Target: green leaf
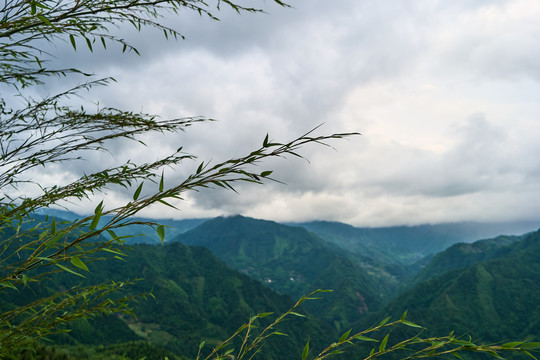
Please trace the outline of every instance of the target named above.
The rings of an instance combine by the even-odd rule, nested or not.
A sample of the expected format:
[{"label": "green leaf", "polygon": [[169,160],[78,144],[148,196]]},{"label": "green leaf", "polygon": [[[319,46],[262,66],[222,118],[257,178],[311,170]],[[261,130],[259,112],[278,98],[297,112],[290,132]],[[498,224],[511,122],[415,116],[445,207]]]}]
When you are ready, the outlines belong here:
[{"label": "green leaf", "polygon": [[158,203],[159,202],[176,210],[178,210],[178,208],[172,205],[164,200],[158,199]]},{"label": "green leaf", "polygon": [[261,172],[260,176],[262,177],[266,177],[272,174],[274,172],[272,171],[265,171]]},{"label": "green leaf", "polygon": [[159,192],[162,192],[164,188],[164,174],[162,171],[162,173],[159,185]]},{"label": "green leaf", "polygon": [[402,322],[406,317],[407,313],[407,309],[403,314],[400,319]]},{"label": "green leaf", "polygon": [[91,43],[90,39],[89,39],[85,37],[86,42],[88,47],[91,52],[93,52],[92,44]]},{"label": "green leaf", "polygon": [[457,358],[460,359],[464,360],[463,359],[463,357],[457,352],[452,352],[451,354]]},{"label": "green leaf", "polygon": [[64,266],[60,264],[56,263],[55,264],[56,266],[65,271],[78,276],[85,278],[84,276]]},{"label": "green leaf", "polygon": [[53,216],[51,224],[51,235],[55,235],[56,231],[56,224],[54,216]]},{"label": "green leaf", "polygon": [[290,314],[298,317],[302,317],[306,318],[306,316],[302,314],[292,311],[288,314]]},{"label": "green leaf", "polygon": [[273,314],[273,312],[264,312],[266,313],[261,313],[256,316],[259,318],[263,318]]},{"label": "green leaf", "polygon": [[531,350],[536,349],[540,349],[540,342],[526,342],[519,346],[522,349],[526,349]]},{"label": "green leaf", "polygon": [[164,243],[165,237],[165,230],[163,225],[158,225],[156,229],[156,231],[160,239],[162,244]]},{"label": "green leaf", "polygon": [[302,354],[302,360],[306,360],[307,357],[309,353],[309,340],[304,347]]},{"label": "green leaf", "polygon": [[387,334],[384,338],[380,344],[379,349],[380,352],[382,352],[386,349],[387,341],[388,343],[389,334]]},{"label": "green leaf", "polygon": [[136,190],[133,196],[133,200],[136,201],[137,201],[142,190],[143,184],[145,183],[141,183]]},{"label": "green leaf", "polygon": [[531,354],[531,353],[526,350],[522,349],[521,352],[522,352],[534,359],[537,360],[537,358]]},{"label": "green leaf", "polygon": [[339,339],[339,343],[341,343],[348,339],[349,336],[352,329],[349,329],[348,331],[343,334],[342,335]]},{"label": "green leaf", "polygon": [[522,342],[509,342],[501,345],[501,347],[506,348],[513,348],[526,342],[524,341],[520,341]]},{"label": "green leaf", "polygon": [[94,230],[97,226],[99,222],[101,215],[101,213],[99,213],[95,215],[90,225],[89,229],[90,231]]},{"label": "green leaf", "polygon": [[378,342],[378,340],[361,335],[356,335],[352,337],[354,338],[352,339],[356,339],[361,341],[374,342]]},{"label": "green leaf", "polygon": [[103,209],[103,201],[101,201],[95,209],[94,212],[96,214],[101,214]]},{"label": "green leaf", "polygon": [[401,320],[401,323],[407,326],[412,327],[419,328],[423,328],[423,327],[414,323],[410,322],[406,320]]},{"label": "green leaf", "polygon": [[196,174],[202,173],[200,172],[202,171],[204,164],[204,162],[201,162],[201,163],[197,169]]},{"label": "green leaf", "polygon": [[78,257],[72,257],[70,261],[73,265],[77,267],[86,271],[90,271],[89,270],[85,263]]},{"label": "green leaf", "polygon": [[6,282],[0,282],[0,286],[5,287],[7,287],[15,289],[17,288],[10,282],[4,281]]},{"label": "green leaf", "polygon": [[57,242],[64,236],[62,235],[64,234],[60,233],[58,234],[46,242],[45,247],[48,248],[49,248]]},{"label": "green leaf", "polygon": [[387,317],[387,318],[381,321],[378,326],[382,326],[386,324],[390,319],[390,317]]},{"label": "green leaf", "polygon": [[263,142],[263,147],[267,147],[268,146],[269,136],[267,133],[266,136]]},{"label": "green leaf", "polygon": [[106,248],[104,248],[101,250],[108,252],[119,255],[124,256],[126,256],[126,254],[122,253],[122,252]]}]

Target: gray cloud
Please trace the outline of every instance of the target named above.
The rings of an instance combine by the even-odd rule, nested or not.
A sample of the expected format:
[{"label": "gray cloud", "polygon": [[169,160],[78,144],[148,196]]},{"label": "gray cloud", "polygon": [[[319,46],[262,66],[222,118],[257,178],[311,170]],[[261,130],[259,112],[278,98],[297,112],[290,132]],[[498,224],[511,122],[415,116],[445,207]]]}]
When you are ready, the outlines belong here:
[{"label": "gray cloud", "polygon": [[[125,143],[111,144],[111,154],[89,154],[87,160],[62,169],[70,176],[129,158],[140,161],[150,161],[181,146],[207,160],[218,161],[246,153],[259,146],[267,132],[277,140],[289,140],[324,122],[320,132],[362,131],[362,136],[332,144],[336,149],[311,145],[301,151],[310,162],[296,159],[279,159],[261,165],[261,170],[270,168],[285,185],[271,183],[263,187],[240,183],[239,194],[217,190],[187,194],[187,201],[180,203],[181,213],[166,213],[167,217],[209,216],[234,213],[279,220],[306,220],[318,218],[343,221],[359,225],[380,225],[469,220],[537,219],[540,208],[532,199],[540,197],[540,163],[538,159],[540,127],[538,48],[540,5],[534,0],[396,2],[298,0],[293,2],[294,9],[285,9],[261,2],[268,14],[238,15],[230,11],[221,12],[221,22],[213,22],[188,13],[165,20],[188,37],[185,41],[165,41],[160,34],[150,31],[137,34],[123,27],[118,31],[140,49],[141,57],[111,49],[105,52],[97,49],[91,57],[84,48],[75,53],[65,44],[55,48],[58,64],[75,62],[104,76],[113,75],[119,83],[90,92],[89,97],[101,104],[160,114],[165,117],[203,115],[220,120],[212,124],[199,124],[185,133],[145,139],[151,150]],[[54,80],[41,90],[47,94],[68,85],[62,80]],[[182,179],[195,164],[187,163],[169,178]],[[120,203],[129,193],[114,193],[109,200]],[[148,215],[163,216],[163,210],[149,209]]]}]

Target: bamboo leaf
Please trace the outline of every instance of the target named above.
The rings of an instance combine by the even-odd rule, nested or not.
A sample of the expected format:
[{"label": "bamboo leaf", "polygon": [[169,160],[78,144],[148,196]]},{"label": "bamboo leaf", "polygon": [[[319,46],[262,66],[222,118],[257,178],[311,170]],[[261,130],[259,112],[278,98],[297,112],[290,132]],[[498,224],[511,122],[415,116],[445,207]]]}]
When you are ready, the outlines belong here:
[{"label": "bamboo leaf", "polygon": [[136,190],[133,196],[133,200],[136,201],[137,201],[142,190],[143,184],[145,183],[141,183]]},{"label": "bamboo leaf", "polygon": [[306,318],[306,316],[302,314],[292,311],[291,310],[290,314],[298,317],[302,317]]},{"label": "bamboo leaf", "polygon": [[522,349],[521,352],[522,352],[534,359],[536,360],[538,359],[529,352],[529,351]]},{"label": "bamboo leaf", "polygon": [[162,244],[164,243],[165,237],[165,230],[163,225],[158,225],[156,229],[156,231],[160,239]]},{"label": "bamboo leaf", "polygon": [[74,257],[72,258],[71,258],[70,262],[75,266],[86,271],[90,271],[89,270],[85,263],[78,257]]},{"label": "bamboo leaf", "polygon": [[55,263],[56,266],[65,271],[78,276],[85,278],[86,277],[62,265],[61,264]]},{"label": "bamboo leaf", "polygon": [[388,343],[389,334],[387,334],[381,342],[379,347],[379,351],[382,352],[386,349],[387,341]]},{"label": "bamboo leaf", "polygon": [[515,348],[515,347],[524,343],[526,342],[524,341],[520,341],[522,342],[509,342],[501,345],[501,347],[506,348]]},{"label": "bamboo leaf", "polygon": [[159,185],[159,192],[162,192],[164,188],[164,172],[162,172],[162,173]]},{"label": "bamboo leaf", "polygon": [[401,321],[405,320],[407,313],[407,309],[403,314],[400,319]]},{"label": "bamboo leaf", "polygon": [[341,343],[348,339],[349,336],[352,329],[349,329],[348,331],[343,334],[342,335],[339,339],[339,343]]},{"label": "bamboo leaf", "polygon": [[89,227],[90,231],[94,230],[97,226],[99,222],[101,215],[101,213],[97,213],[99,214],[95,214],[93,219]]},{"label": "bamboo leaf", "polygon": [[306,360],[307,357],[309,353],[309,340],[304,347],[302,354],[302,360]]},{"label": "bamboo leaf", "polygon": [[378,324],[379,327],[385,325],[390,319],[390,317],[387,317]]},{"label": "bamboo leaf", "polygon": [[374,342],[378,342],[378,340],[361,335],[354,335],[353,338],[361,341]]},{"label": "bamboo leaf", "polygon": [[401,323],[407,326],[417,328],[423,328],[423,327],[414,323],[410,322],[406,320],[401,320]]},{"label": "bamboo leaf", "polygon": [[45,247],[48,248],[49,248],[57,242],[64,236],[62,235],[64,234],[60,233],[58,234],[46,242]]}]

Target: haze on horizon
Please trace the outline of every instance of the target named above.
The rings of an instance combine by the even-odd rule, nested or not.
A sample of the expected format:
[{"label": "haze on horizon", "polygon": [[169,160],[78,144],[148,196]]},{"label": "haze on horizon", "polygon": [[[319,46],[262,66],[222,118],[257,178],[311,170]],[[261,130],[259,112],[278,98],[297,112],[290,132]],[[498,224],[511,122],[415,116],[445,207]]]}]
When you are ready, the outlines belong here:
[{"label": "haze on horizon", "polygon": [[[318,133],[357,131],[363,135],[330,144],[336,149],[310,145],[301,152],[310,162],[291,158],[262,163],[261,170],[272,169],[281,183],[263,185],[239,184],[238,194],[220,189],[186,194],[186,201],[176,203],[180,211],[152,207],[142,215],[149,217],[196,218],[235,214],[279,221],[304,221],[321,219],[361,226],[384,226],[467,221],[490,222],[540,220],[540,34],[540,3],[533,0],[479,1],[475,0],[386,2],[361,0],[322,1],[292,0],[292,9],[280,8],[269,2],[256,1],[267,13],[239,15],[227,9],[218,13],[219,23],[187,12],[165,20],[185,35],[187,40],[167,40],[153,31],[134,32],[120,29],[143,55],[123,54],[117,47],[91,53],[81,45],[75,53],[67,42],[53,49],[57,62],[74,63],[100,77],[113,76],[118,82],[90,92],[88,98],[105,106],[113,106],[170,117],[203,115],[219,121],[195,126],[181,134],[143,138],[149,147],[134,147],[132,143],[114,143],[110,153],[86,154],[86,159],[39,175],[45,185],[68,180],[122,160],[152,161],[181,147],[203,160],[217,161],[245,154],[260,146],[267,132],[275,140],[287,141],[323,123]],[[67,87],[65,79],[52,79],[41,91],[50,94]],[[110,205],[130,199],[131,192],[111,191],[106,197]],[[94,209],[88,204],[70,206],[70,210],[81,213]],[[166,179],[179,179],[188,171],[166,172]],[[199,163],[185,163],[189,170]]]}]

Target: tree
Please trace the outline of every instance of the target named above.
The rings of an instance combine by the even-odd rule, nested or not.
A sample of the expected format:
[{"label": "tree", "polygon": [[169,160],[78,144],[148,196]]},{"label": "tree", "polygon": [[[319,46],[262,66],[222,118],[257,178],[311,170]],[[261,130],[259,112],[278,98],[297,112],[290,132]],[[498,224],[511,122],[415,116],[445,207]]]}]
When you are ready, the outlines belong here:
[{"label": "tree", "polygon": [[[0,291],[19,288],[41,280],[59,270],[81,276],[88,271],[87,263],[111,257],[124,257],[122,246],[124,239],[113,230],[136,223],[131,217],[152,204],[172,207],[170,199],[180,199],[185,192],[210,187],[221,187],[234,191],[234,183],[245,181],[260,184],[271,179],[271,171],[259,171],[256,166],[264,158],[289,155],[300,156],[296,150],[309,143],[320,143],[353,135],[349,133],[315,136],[310,132],[289,142],[277,143],[266,136],[261,147],[244,156],[215,164],[202,162],[194,172],[172,186],[165,186],[163,167],[179,167],[183,161],[196,159],[195,155],[183,152],[180,146],[176,152],[151,163],[128,162],[90,174],[86,174],[71,183],[49,187],[44,187],[28,178],[29,171],[37,167],[46,167],[79,159],[88,151],[105,151],[112,141],[123,138],[138,141],[138,136],[149,133],[179,132],[196,123],[209,120],[201,117],[178,118],[162,120],[154,115],[106,107],[93,111],[67,104],[67,98],[91,87],[107,85],[112,79],[107,78],[88,81],[64,92],[36,100],[29,97],[28,91],[51,76],[87,75],[76,67],[56,68],[50,65],[46,44],[68,40],[76,51],[78,41],[83,40],[91,51],[96,46],[107,48],[108,44],[120,44],[123,51],[139,51],[113,32],[115,25],[130,24],[140,31],[151,26],[162,31],[166,37],[183,37],[177,31],[159,23],[164,14],[190,10],[216,20],[213,10],[219,11],[221,6],[228,6],[240,13],[261,11],[226,0],[218,0],[210,4],[200,0],[173,1],[169,0],[146,1],[132,0],[48,0],[44,1],[8,0],[0,6],[0,86],[12,89],[24,102],[24,106],[14,106],[11,98],[0,98],[0,228],[2,232],[0,270]],[[0,314],[0,357],[9,356],[14,350],[30,346],[33,341],[51,333],[65,330],[64,325],[75,319],[120,311],[129,312],[128,297],[112,301],[109,295],[121,289],[127,283],[110,283],[89,287],[77,287]],[[102,202],[95,209],[94,214],[71,223],[56,223],[55,219],[37,220],[33,214],[36,210],[86,198],[105,192],[114,185],[133,190],[132,200],[117,208],[109,208]],[[163,242],[166,228],[156,223],[143,223],[154,228]],[[33,185],[39,190],[30,194],[21,187]],[[147,194],[150,183],[155,188],[146,196],[141,192],[145,183]],[[103,215],[113,216],[105,223],[99,221]],[[288,6],[279,0],[273,1],[280,6]]]}]

